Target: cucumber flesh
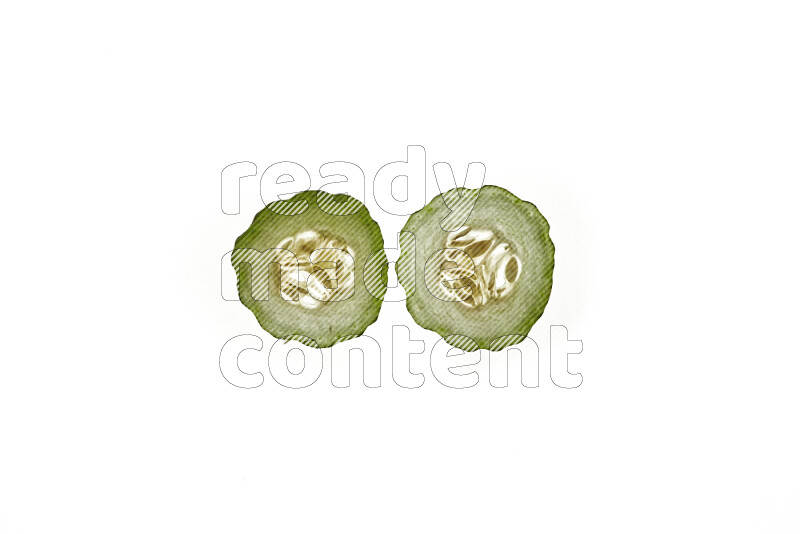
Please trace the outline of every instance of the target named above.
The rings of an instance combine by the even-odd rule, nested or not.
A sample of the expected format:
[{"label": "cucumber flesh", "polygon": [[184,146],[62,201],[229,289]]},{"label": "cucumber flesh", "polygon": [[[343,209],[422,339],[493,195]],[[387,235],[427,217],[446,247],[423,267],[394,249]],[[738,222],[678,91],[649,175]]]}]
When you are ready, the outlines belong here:
[{"label": "cucumber flesh", "polygon": [[[401,239],[401,254],[397,264],[398,280],[407,292],[407,307],[413,319],[422,327],[437,332],[450,344],[467,352],[479,349],[499,350],[523,340],[537,320],[542,316],[552,290],[555,248],[549,235],[549,224],[536,207],[500,187],[485,186],[478,190],[454,189],[436,197],[424,208],[411,216],[403,230],[413,235],[414,248],[404,247]],[[460,228],[453,224],[453,220],[462,222]],[[477,199],[470,211],[475,195]]]},{"label": "cucumber flesh", "polygon": [[304,191],[287,200],[271,203],[256,215],[252,224],[236,241],[232,257],[240,300],[255,316],[262,328],[277,338],[298,340],[306,345],[323,348],[360,335],[378,318],[386,285],[386,257],[383,251],[384,243],[379,226],[371,217],[366,207],[354,198],[343,195],[332,195],[322,191]]}]

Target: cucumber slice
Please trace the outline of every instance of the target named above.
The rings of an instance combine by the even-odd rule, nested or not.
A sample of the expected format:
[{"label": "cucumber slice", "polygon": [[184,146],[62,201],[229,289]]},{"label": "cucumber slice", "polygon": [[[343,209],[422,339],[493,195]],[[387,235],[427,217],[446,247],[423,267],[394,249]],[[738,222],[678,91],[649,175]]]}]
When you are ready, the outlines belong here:
[{"label": "cucumber slice", "polygon": [[[401,254],[397,263],[398,281],[406,291],[408,311],[419,326],[439,333],[450,345],[468,352],[480,349],[498,350],[522,341],[543,313],[551,293],[555,248],[549,236],[549,224],[534,205],[520,199],[505,189],[493,185],[474,190],[456,188],[436,197],[425,207],[411,216],[402,231],[414,234],[413,248],[401,246]],[[469,209],[476,196],[474,207]]]},{"label": "cucumber slice", "polygon": [[388,267],[381,230],[362,203],[346,195],[332,195],[323,191],[304,191],[287,200],[270,203],[256,215],[250,227],[236,240],[231,260],[237,275],[238,298],[255,316],[262,328],[277,338],[297,341],[313,347],[323,348],[360,335],[377,319],[386,289]]}]

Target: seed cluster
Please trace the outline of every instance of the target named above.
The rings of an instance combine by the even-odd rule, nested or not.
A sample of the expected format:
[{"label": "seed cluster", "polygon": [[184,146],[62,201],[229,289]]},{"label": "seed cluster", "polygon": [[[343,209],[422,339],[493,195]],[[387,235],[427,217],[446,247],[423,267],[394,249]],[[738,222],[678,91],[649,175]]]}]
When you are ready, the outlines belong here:
[{"label": "seed cluster", "polygon": [[442,300],[457,301],[470,308],[480,308],[493,300],[503,298],[512,292],[515,283],[518,279],[522,268],[520,260],[513,252],[509,244],[504,242],[491,230],[475,229],[465,226],[459,230],[449,233],[441,257],[441,262],[436,286],[441,288],[444,294]]},{"label": "seed cluster", "polygon": [[291,261],[281,267],[281,296],[289,302],[307,309],[315,309],[327,302],[343,300],[353,295],[355,287],[355,258],[352,250],[342,239],[311,230],[287,237],[280,242],[276,248],[286,250],[292,253]]}]

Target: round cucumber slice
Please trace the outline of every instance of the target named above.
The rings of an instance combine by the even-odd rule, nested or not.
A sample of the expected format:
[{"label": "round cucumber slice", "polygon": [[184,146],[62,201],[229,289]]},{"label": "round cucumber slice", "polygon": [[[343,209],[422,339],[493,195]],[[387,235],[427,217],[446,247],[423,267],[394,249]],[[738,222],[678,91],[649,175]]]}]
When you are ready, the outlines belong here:
[{"label": "round cucumber slice", "polygon": [[313,347],[323,348],[360,335],[377,319],[386,289],[388,267],[380,228],[360,201],[346,195],[332,195],[323,191],[304,191],[287,200],[270,203],[256,215],[250,227],[236,240],[231,260],[237,275],[238,298],[255,316],[262,328],[277,338],[297,341]]},{"label": "round cucumber slice", "polygon": [[[415,239],[401,240],[401,254],[397,263],[398,280],[407,293],[407,308],[415,322],[424,328],[438,332],[450,345],[468,352],[480,349],[498,350],[522,341],[543,313],[551,293],[555,248],[550,238],[548,222],[533,204],[522,200],[503,188],[491,185],[474,190],[457,188],[436,197],[425,207],[411,216],[402,231],[412,233]],[[402,245],[413,242],[413,247]]]}]

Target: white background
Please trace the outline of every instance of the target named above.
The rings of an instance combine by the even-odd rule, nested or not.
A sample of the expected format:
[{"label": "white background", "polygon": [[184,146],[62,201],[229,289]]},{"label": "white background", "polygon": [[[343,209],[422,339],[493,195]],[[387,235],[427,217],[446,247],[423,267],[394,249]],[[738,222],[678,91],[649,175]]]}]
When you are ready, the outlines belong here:
[{"label": "white background", "polygon": [[[616,2],[480,3],[179,4],[31,3],[4,6],[0,15],[4,294],[0,380],[0,531],[5,532],[488,532],[797,532],[800,528],[798,351],[794,341],[798,318],[797,195],[800,104],[798,8],[793,2]],[[372,178],[381,165],[404,158],[409,143],[425,146],[429,164],[449,161],[460,180],[471,160],[486,164],[487,180],[537,204],[551,223],[557,258],[552,301],[531,335],[547,355],[547,325],[564,324],[585,349],[572,363],[584,380],[577,390],[559,389],[548,380],[545,357],[540,388],[491,389],[486,378],[469,391],[444,389],[429,374],[419,390],[399,389],[388,374],[390,324],[406,324],[429,351],[437,337],[413,325],[402,303],[388,303],[368,333],[385,347],[383,388],[331,387],[328,362],[319,383],[303,391],[286,390],[270,379],[253,391],[234,388],[219,374],[220,347],[232,336],[249,332],[273,343],[242,305],[219,298],[220,259],[258,211],[257,180],[246,182],[241,216],[225,216],[220,209],[220,171],[231,162],[252,160],[261,174],[271,162],[295,160],[315,175],[322,162],[354,161]],[[390,245],[406,219],[382,213],[368,202]],[[428,199],[436,189],[429,168]]]}]

